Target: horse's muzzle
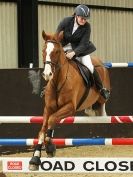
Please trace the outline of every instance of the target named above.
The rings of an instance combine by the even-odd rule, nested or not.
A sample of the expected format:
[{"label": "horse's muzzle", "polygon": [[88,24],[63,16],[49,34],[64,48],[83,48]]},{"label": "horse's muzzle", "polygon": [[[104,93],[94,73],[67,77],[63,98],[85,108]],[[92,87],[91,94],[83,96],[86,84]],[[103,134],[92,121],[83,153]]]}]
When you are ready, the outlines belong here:
[{"label": "horse's muzzle", "polygon": [[53,78],[53,74],[51,72],[48,74],[42,73],[43,78],[47,81],[51,80]]}]

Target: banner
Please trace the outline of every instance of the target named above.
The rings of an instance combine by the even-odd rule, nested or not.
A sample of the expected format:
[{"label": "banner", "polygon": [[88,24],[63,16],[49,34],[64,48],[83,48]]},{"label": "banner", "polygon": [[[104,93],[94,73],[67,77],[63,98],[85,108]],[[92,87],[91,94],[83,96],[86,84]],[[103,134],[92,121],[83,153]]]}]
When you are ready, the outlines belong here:
[{"label": "banner", "polygon": [[53,173],[133,173],[133,158],[88,158],[90,157],[82,158],[41,158],[41,164],[38,171],[31,171],[27,168],[29,168],[29,162],[31,158],[24,158],[18,157],[20,158],[9,157],[11,158],[3,158],[2,160],[3,168],[3,172],[18,172],[20,173],[31,172],[29,173],[34,172]]}]

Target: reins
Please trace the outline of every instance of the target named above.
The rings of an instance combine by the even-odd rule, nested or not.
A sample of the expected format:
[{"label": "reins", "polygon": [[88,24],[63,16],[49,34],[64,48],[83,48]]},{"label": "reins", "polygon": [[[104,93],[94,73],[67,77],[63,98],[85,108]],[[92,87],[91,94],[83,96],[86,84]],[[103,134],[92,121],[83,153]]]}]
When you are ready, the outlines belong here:
[{"label": "reins", "polygon": [[[59,71],[66,63],[67,59],[66,58],[63,64],[62,64],[51,62],[53,61],[48,61],[44,62],[44,64],[48,64],[52,66],[54,66],[55,70],[54,68],[54,72],[57,72],[57,69]],[[65,80],[64,81],[60,87],[61,88],[57,88],[57,85],[55,81],[53,79],[53,83],[56,88],[56,92],[58,92],[59,93],[64,86],[66,82],[69,68],[69,62],[68,65],[66,73]],[[46,43],[49,42],[57,44],[61,45],[60,44],[60,43],[54,40],[47,40]],[[58,73],[59,75],[59,72]],[[58,79],[58,76],[57,77]]]}]

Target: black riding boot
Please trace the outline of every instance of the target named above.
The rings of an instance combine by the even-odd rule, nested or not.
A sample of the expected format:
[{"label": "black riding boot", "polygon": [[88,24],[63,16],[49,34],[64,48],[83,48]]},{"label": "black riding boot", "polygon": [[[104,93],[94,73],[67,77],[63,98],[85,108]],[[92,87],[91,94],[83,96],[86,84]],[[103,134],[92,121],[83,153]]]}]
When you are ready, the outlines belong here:
[{"label": "black riding boot", "polygon": [[105,99],[107,100],[109,98],[110,94],[109,89],[108,91],[105,87],[104,89],[102,82],[98,73],[96,69],[94,69],[93,75],[96,87],[100,92],[101,96]]}]

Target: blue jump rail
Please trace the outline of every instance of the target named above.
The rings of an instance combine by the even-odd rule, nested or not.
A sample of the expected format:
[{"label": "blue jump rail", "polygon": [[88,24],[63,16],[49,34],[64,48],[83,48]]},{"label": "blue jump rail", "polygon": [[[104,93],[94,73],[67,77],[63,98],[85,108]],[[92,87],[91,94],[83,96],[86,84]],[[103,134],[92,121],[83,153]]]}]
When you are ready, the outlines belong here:
[{"label": "blue jump rail", "polygon": [[114,63],[106,62],[108,63],[104,63],[105,67],[109,68],[120,67],[133,67],[133,62],[123,63]]}]

